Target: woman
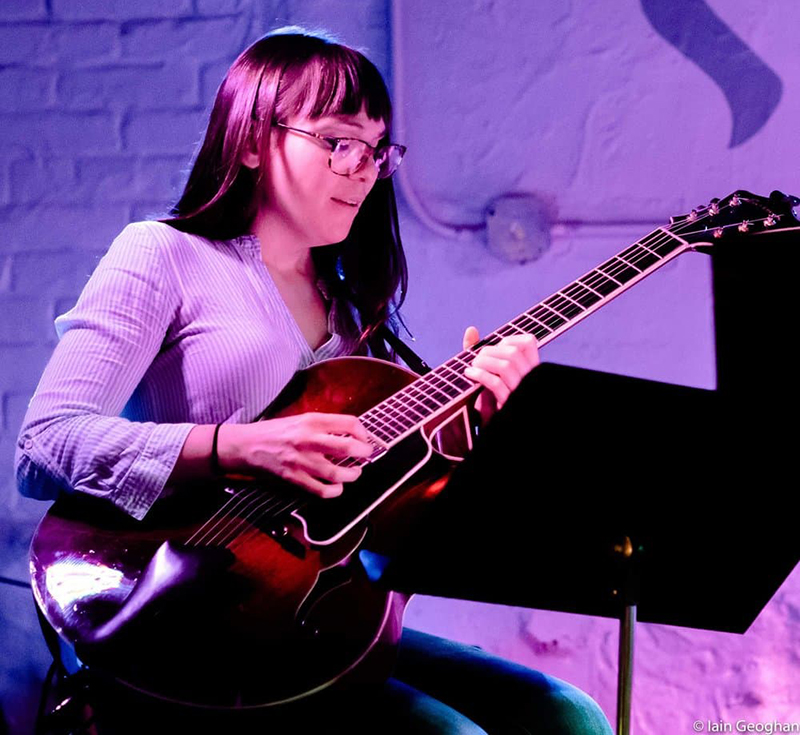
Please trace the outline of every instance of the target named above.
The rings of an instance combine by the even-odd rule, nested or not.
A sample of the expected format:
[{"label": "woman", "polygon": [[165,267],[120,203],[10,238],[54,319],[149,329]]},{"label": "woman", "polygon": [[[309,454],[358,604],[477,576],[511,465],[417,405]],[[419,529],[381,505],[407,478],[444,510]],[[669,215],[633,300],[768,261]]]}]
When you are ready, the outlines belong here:
[{"label": "woman", "polygon": [[[236,60],[219,89],[205,138],[182,196],[167,220],[130,224],[114,242],[72,310],[56,320],[60,341],[34,396],[20,434],[16,465],[21,493],[53,499],[62,488],[101,496],[140,520],[160,498],[214,475],[280,476],[323,498],[337,496],[361,471],[335,462],[340,457],[368,457],[377,441],[354,416],[316,413],[252,422],[298,370],[322,359],[351,354],[391,357],[379,330],[393,319],[406,291],[406,271],[390,177],[406,149],[390,142],[391,107],[381,75],[361,53],[292,28],[261,38]],[[328,731],[475,732],[611,732],[597,705],[569,685],[459,645],[407,631],[402,641],[396,679],[376,683],[367,700],[352,692],[328,702],[337,712],[323,718]],[[522,335],[483,349],[465,374],[489,390],[479,398],[481,412],[488,417],[539,360],[534,339]],[[305,703],[287,714],[295,731],[306,731],[321,722]],[[257,715],[257,724],[284,722],[280,715]],[[479,335],[470,327],[464,337],[465,347],[476,343]],[[193,726],[212,722],[204,713]],[[147,716],[160,717],[158,705]]]}]

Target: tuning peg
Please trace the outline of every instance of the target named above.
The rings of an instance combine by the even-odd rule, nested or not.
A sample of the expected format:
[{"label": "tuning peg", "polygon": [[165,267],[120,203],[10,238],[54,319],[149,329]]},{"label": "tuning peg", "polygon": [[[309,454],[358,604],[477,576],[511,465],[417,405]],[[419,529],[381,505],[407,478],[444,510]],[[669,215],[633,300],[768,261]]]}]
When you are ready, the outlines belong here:
[{"label": "tuning peg", "polygon": [[711,214],[715,215],[719,214],[719,208],[718,199],[712,199],[710,203],[708,208]]},{"label": "tuning peg", "polygon": [[730,206],[733,207],[739,206],[741,204],[741,200],[738,194],[733,194],[730,201]]},{"label": "tuning peg", "polygon": [[743,220],[738,226],[738,231],[742,233],[747,233],[750,228],[750,222],[746,220]]},{"label": "tuning peg", "polygon": [[772,213],[764,220],[764,226],[769,227],[773,226],[778,222],[779,217]]},{"label": "tuning peg", "polygon": [[723,235],[723,228],[719,227],[713,230],[713,237],[717,239],[721,238]]},{"label": "tuning peg", "polygon": [[687,221],[693,222],[697,220],[698,218],[698,213],[697,209],[692,209],[690,213],[687,217]]}]

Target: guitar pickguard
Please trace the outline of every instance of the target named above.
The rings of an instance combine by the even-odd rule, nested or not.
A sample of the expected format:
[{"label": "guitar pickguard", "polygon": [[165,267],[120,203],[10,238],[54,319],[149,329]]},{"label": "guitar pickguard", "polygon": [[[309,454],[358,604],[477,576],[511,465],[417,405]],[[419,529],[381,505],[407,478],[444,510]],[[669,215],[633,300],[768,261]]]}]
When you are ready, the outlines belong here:
[{"label": "guitar pickguard", "polygon": [[376,462],[365,466],[358,480],[347,485],[341,496],[331,499],[312,499],[302,510],[293,512],[303,526],[306,538],[311,544],[325,546],[335,542],[419,471],[431,457],[433,451],[428,440],[419,431],[412,434],[390,450]]}]

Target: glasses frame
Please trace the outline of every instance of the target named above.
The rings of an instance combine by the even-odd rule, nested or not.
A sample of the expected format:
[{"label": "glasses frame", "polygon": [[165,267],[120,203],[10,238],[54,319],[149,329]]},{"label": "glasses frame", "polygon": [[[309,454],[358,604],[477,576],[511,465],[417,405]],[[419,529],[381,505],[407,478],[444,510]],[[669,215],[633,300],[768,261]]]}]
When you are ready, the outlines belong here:
[{"label": "glasses frame", "polygon": [[[387,148],[396,148],[400,150],[400,161],[392,172],[386,176],[382,177],[379,174],[378,178],[390,178],[395,172],[399,166],[407,150],[406,146],[392,143],[377,147],[373,146],[366,141],[350,136],[338,137],[321,135],[321,134],[292,127],[276,121],[273,126],[305,135],[322,141],[330,147],[330,155],[328,159],[328,166],[332,173],[341,176],[349,176],[354,174],[361,170],[369,157],[375,164],[375,154],[382,149]],[[356,141],[365,145],[370,153],[355,170],[349,173],[341,174],[332,169],[332,157],[340,141]]]}]

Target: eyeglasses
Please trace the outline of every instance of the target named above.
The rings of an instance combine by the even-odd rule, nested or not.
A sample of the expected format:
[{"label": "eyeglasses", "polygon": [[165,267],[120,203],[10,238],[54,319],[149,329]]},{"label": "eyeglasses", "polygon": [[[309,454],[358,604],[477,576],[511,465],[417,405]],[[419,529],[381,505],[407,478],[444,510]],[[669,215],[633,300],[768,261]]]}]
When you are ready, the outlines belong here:
[{"label": "eyeglasses", "polygon": [[302,130],[279,123],[274,123],[275,126],[321,140],[329,146],[331,151],[328,163],[331,171],[337,175],[348,176],[353,174],[360,170],[370,156],[375,163],[379,179],[390,177],[399,166],[407,149],[404,145],[393,144],[385,145],[376,148],[364,141],[354,138],[344,138],[324,136],[317,133]]}]

